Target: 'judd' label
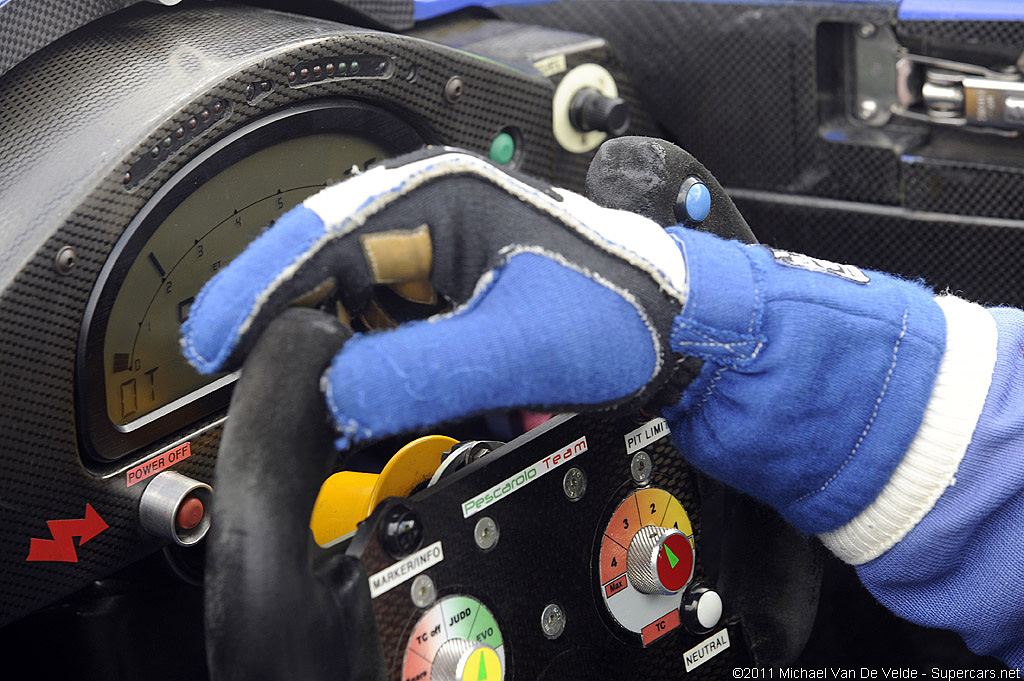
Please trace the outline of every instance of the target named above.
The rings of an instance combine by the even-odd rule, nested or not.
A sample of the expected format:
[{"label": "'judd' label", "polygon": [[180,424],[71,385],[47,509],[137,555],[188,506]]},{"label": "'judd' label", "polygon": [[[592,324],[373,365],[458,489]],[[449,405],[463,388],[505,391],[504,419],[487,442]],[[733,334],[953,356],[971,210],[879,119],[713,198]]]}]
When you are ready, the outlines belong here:
[{"label": "'judd' label", "polygon": [[191,456],[190,442],[186,442],[126,471],[126,486],[130,487],[150,477]]},{"label": "'judd' label", "polygon": [[585,435],[531,466],[511,476],[489,489],[462,503],[463,517],[467,518],[495,503],[501,499],[510,495],[548,472],[587,451],[587,442]]}]

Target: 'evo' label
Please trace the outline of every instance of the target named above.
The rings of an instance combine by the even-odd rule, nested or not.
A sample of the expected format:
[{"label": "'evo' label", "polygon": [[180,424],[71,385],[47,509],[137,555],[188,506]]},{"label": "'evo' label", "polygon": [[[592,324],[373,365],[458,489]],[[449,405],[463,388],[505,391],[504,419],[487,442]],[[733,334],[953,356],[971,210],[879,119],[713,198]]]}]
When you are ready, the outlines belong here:
[{"label": "'evo' label", "polygon": [[670,432],[666,419],[658,417],[651,420],[634,430],[626,434],[624,437],[627,455],[630,455],[666,435]]},{"label": "'evo' label", "polygon": [[437,541],[402,560],[393,564],[381,571],[369,576],[369,582],[371,598],[375,598],[433,566],[443,561],[444,557],[441,541]]},{"label": "'evo' label", "polygon": [[527,468],[511,476],[493,487],[462,503],[462,512],[465,519],[495,503],[501,499],[515,492],[546,473],[585,452],[588,448],[585,435],[565,447]]},{"label": "'evo' label", "polygon": [[693,648],[684,653],[684,662],[686,671],[689,672],[703,664],[712,658],[730,647],[730,642],[727,629],[724,629],[713,636],[705,640]]}]

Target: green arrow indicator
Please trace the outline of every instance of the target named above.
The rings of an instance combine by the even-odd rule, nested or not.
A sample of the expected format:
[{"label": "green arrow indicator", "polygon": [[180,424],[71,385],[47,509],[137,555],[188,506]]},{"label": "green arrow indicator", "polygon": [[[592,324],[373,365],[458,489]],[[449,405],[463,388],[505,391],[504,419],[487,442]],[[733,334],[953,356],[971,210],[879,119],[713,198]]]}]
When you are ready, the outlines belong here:
[{"label": "green arrow indicator", "polygon": [[486,656],[482,651],[479,656],[480,658],[480,663],[478,675],[478,681],[486,681],[487,674],[486,667]]},{"label": "green arrow indicator", "polygon": [[679,559],[671,550],[666,543],[663,547],[665,551],[668,558],[670,564],[670,568],[674,569],[678,563]]}]

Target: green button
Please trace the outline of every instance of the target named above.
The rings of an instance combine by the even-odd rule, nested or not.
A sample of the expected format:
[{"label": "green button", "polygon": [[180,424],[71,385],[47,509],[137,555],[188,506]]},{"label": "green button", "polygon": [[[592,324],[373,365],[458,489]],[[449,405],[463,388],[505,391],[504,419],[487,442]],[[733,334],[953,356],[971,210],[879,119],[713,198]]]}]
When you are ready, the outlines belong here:
[{"label": "green button", "polygon": [[509,133],[503,132],[497,135],[493,140],[490,146],[489,153],[489,158],[499,164],[505,165],[513,158],[515,150],[515,141]]}]

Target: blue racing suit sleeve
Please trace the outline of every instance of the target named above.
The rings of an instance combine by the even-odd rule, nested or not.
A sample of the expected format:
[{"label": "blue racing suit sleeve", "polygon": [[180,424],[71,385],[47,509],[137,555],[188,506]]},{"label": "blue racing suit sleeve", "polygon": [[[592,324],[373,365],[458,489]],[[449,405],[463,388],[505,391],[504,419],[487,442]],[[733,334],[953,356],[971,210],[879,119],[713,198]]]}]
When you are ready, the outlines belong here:
[{"label": "blue racing suit sleeve", "polygon": [[[952,480],[921,520],[891,550],[857,567],[861,580],[881,602],[903,618],[925,625],[957,631],[974,652],[998,657],[1014,668],[1024,667],[1024,507],[1024,311],[995,308],[987,312],[994,320],[998,341],[992,381],[972,437]],[[956,402],[945,405],[950,419],[958,418]],[[960,410],[974,411],[970,404],[960,404]]]},{"label": "blue racing suit sleeve", "polygon": [[1014,667],[1024,666],[1024,476],[1024,311],[988,309],[951,296],[938,296],[913,282],[772,249],[727,242],[679,228],[670,229],[686,257],[691,295],[673,331],[674,349],[703,357],[706,366],[678,404],[665,410],[680,450],[700,468],[773,506],[800,529],[815,534],[840,558],[855,565],[864,584],[881,602],[906,620],[959,633],[974,652],[998,657]]}]

